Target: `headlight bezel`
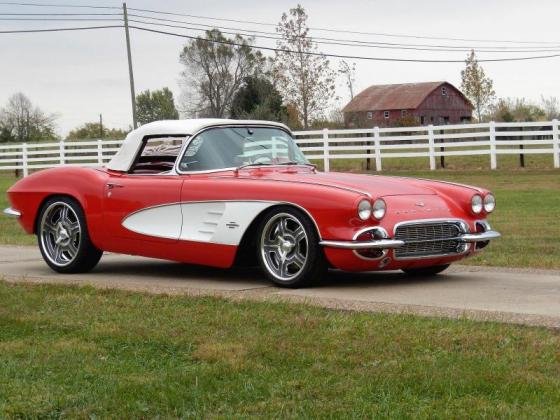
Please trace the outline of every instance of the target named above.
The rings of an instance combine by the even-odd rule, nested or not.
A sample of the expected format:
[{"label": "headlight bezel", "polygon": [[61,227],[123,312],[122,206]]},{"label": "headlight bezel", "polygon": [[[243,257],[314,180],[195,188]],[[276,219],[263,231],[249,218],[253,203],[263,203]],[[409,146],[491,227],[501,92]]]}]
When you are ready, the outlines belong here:
[{"label": "headlight bezel", "polygon": [[473,214],[477,215],[481,214],[484,208],[484,201],[483,197],[479,194],[474,194],[471,198],[470,203],[470,207]]},{"label": "headlight bezel", "polygon": [[357,214],[359,219],[363,221],[365,221],[371,218],[373,213],[371,200],[367,199],[363,199],[361,200],[360,200],[357,206]]}]

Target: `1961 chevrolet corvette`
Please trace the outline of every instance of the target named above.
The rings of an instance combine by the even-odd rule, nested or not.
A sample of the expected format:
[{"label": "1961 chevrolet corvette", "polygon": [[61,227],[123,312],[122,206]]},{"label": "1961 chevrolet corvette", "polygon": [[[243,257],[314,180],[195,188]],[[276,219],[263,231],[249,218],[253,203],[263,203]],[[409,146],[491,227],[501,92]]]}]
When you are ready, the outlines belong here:
[{"label": "1961 chevrolet corvette", "polygon": [[486,218],[495,208],[495,198],[489,191],[476,187],[420,179],[319,172],[306,159],[293,140],[288,127],[274,122],[206,119],[153,122],[131,132],[114,158],[104,168],[59,167],[38,172],[17,182],[8,192],[11,207],[4,212],[16,218],[27,233],[37,235],[40,249],[45,261],[53,270],[63,273],[85,272],[95,267],[104,251],[144,256],[226,268],[238,263],[259,263],[269,278],[279,286],[298,287],[319,279],[328,267],[351,271],[401,270],[412,275],[430,275],[440,273],[452,263],[478,252],[500,234],[492,230]]}]

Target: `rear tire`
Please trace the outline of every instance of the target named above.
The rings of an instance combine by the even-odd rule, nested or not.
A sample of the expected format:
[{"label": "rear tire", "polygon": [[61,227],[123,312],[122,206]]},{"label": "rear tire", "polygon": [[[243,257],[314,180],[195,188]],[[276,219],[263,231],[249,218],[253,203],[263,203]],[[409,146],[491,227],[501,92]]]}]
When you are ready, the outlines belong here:
[{"label": "rear tire", "polygon": [[37,226],[37,235],[39,247],[43,258],[50,268],[60,273],[79,273],[88,272],[96,266],[104,252],[94,246],[90,239],[84,214],[80,204],[71,197],[52,197],[45,202],[40,211]]},{"label": "rear tire", "polygon": [[401,270],[410,276],[429,276],[436,275],[442,272],[448,268],[451,264],[447,264],[443,265],[440,265],[427,267],[407,269],[403,269]]},{"label": "rear tire", "polygon": [[319,243],[319,237],[314,225],[307,215],[301,211],[288,206],[272,208],[264,215],[258,229],[258,238],[257,242],[259,263],[268,278],[278,286],[290,288],[297,288],[307,286],[320,280],[327,270],[327,265],[323,250]]}]

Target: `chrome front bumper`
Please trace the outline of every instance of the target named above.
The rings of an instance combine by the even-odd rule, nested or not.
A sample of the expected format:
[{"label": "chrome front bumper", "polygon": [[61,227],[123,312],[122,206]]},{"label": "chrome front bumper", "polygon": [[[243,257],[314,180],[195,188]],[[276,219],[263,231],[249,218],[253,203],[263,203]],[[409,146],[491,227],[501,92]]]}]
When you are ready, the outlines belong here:
[{"label": "chrome front bumper", "polygon": [[18,211],[14,209],[10,208],[6,208],[3,212],[6,216],[14,218],[19,218],[21,215],[22,214]]},{"label": "chrome front bumper", "polygon": [[[332,241],[326,240],[320,242],[320,245],[327,247],[353,250],[368,249],[393,249],[401,247],[405,245],[405,241],[389,239],[381,239],[377,240],[364,242],[365,241]],[[502,235],[496,231],[491,230],[481,233],[467,233],[460,235],[456,238],[449,238],[467,243],[485,242],[494,239],[498,238]]]}]

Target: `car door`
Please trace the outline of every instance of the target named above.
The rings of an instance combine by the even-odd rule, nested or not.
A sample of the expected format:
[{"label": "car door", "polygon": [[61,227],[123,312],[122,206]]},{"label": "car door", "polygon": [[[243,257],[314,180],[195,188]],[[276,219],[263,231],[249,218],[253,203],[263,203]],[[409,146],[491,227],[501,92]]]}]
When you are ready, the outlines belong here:
[{"label": "car door", "polygon": [[173,168],[185,138],[179,138],[175,136],[151,136],[144,140],[131,168],[129,173],[117,172],[111,172],[104,188],[104,220],[107,231],[106,236],[111,246],[111,240],[126,239],[143,242],[154,242],[177,241],[180,235],[182,220],[180,201],[183,177],[174,173]]},{"label": "car door", "polygon": [[123,174],[109,177],[105,186],[104,197],[104,216],[108,239],[116,239],[123,238],[144,241],[178,240],[180,234],[182,222],[181,208],[179,203],[181,195],[182,177],[177,175],[137,175]]}]

